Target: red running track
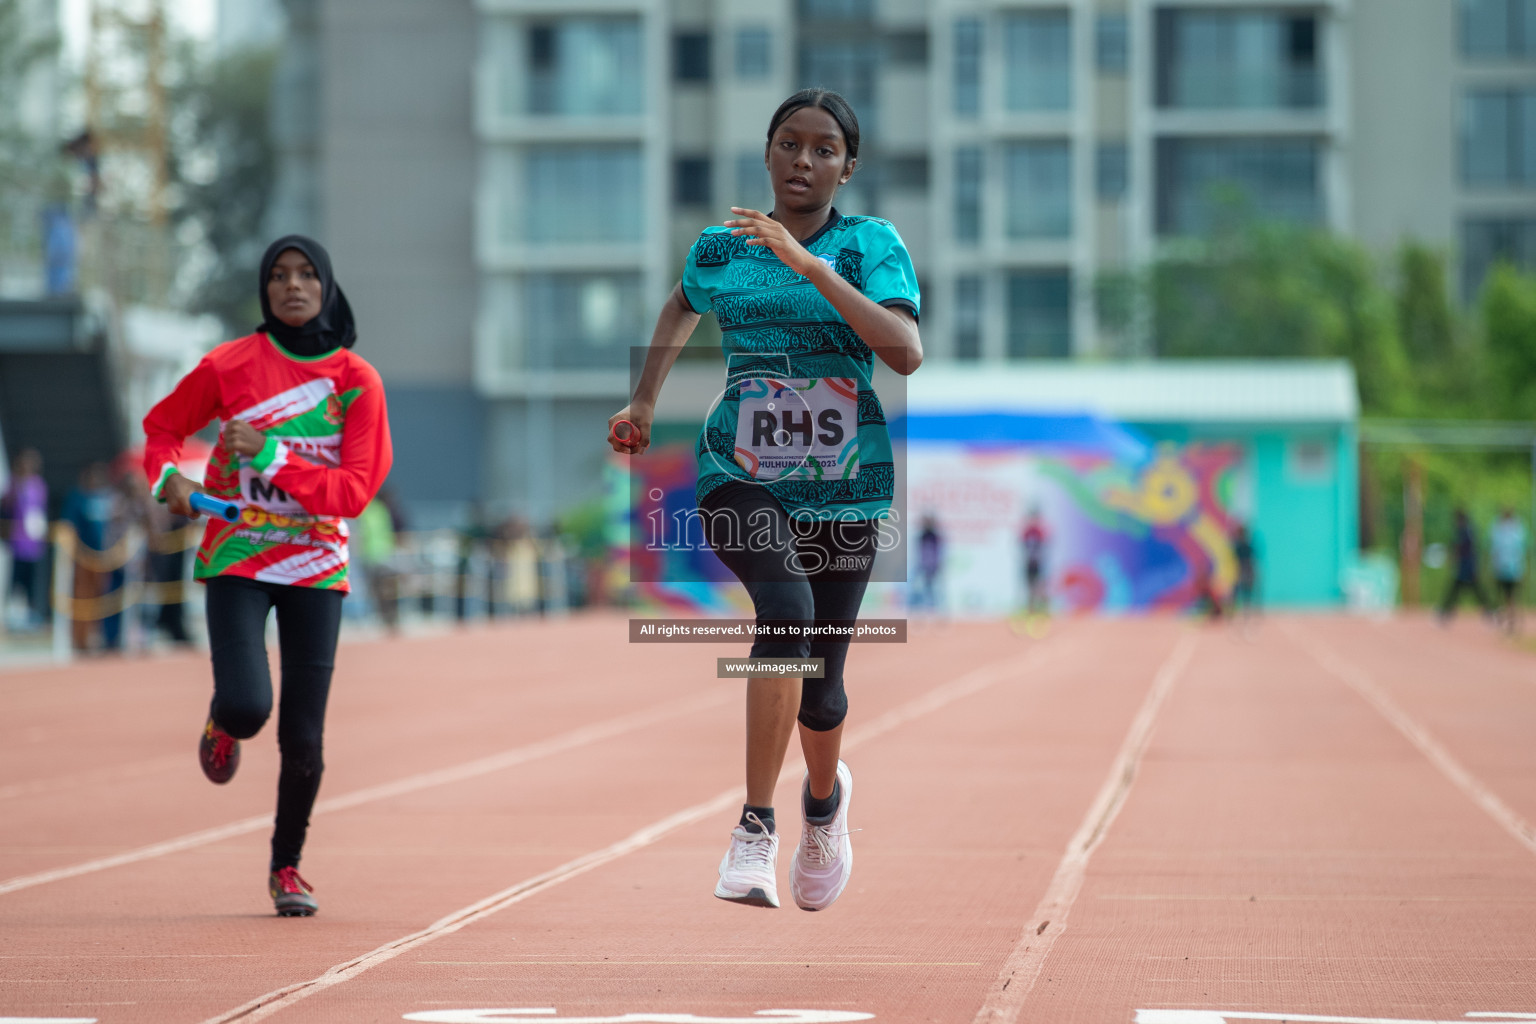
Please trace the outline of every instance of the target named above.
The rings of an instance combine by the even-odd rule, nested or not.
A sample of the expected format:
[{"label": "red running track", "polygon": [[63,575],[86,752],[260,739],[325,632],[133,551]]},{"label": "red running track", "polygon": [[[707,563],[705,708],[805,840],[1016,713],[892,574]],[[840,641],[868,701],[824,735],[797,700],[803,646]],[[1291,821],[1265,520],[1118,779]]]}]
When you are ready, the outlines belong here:
[{"label": "red running track", "polygon": [[856,874],[840,902],[819,915],[793,909],[786,884],[800,768],[788,767],[777,800],[785,833],[779,912],[713,900],[714,873],[741,798],[741,684],[711,678],[721,646],[627,645],[623,619],[598,617],[343,646],[331,704],[326,777],[303,868],[322,905],[314,919],[275,919],[264,890],[276,761],[271,729],[247,745],[239,775],[225,788],[203,781],[193,753],[210,686],[203,657],[103,662],[0,676],[0,1022],[26,1017],[122,1024],[435,1020],[447,1024],[901,1021],[1192,1024],[1253,1020],[1536,1021],[1536,659],[1469,621],[1447,632],[1421,619],[1268,618],[1247,635],[1168,619],[1069,621],[1036,641],[996,624],[915,627],[908,645],[858,645],[851,656],[848,760],[855,774]]}]

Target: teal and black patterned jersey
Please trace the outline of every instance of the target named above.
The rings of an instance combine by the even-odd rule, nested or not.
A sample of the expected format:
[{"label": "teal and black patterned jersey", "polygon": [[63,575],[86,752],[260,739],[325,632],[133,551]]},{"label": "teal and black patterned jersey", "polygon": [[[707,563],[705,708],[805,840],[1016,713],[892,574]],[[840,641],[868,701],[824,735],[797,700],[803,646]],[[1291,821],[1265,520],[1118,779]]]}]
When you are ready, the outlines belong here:
[{"label": "teal and black patterned jersey", "polygon": [[[698,500],[732,480],[763,483],[792,516],[875,519],[891,507],[894,484],[893,454],[883,409],[871,385],[874,353],[808,279],[788,268],[768,246],[748,246],[748,236],[733,236],[727,227],[706,228],[690,250],[682,280],[682,294],[694,312],[714,311],[721,329],[727,372],[724,391],[708,415],[697,444]],[[827,225],[802,244],[875,303],[920,313],[920,295],[911,259],[896,229],[887,221],[870,217],[844,217],[833,210]]]}]

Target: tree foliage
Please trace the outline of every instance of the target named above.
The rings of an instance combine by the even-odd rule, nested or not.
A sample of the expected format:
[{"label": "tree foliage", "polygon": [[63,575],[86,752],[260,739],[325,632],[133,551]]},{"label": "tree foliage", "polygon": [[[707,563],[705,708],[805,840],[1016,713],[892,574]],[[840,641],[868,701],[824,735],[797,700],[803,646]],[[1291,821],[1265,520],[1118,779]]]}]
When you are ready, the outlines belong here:
[{"label": "tree foliage", "polygon": [[39,137],[35,129],[24,122],[22,106],[17,98],[26,94],[30,77],[44,63],[56,57],[60,41],[55,31],[41,31],[28,17],[23,0],[0,0],[0,97],[6,98],[0,105],[0,250],[40,257],[40,215],[43,202],[67,199],[68,184],[57,138]]},{"label": "tree foliage", "polygon": [[261,319],[256,286],[259,260],[264,247],[263,229],[277,164],[269,126],[270,92],[277,55],[272,49],[242,50],[194,67],[176,101],[183,135],[172,161],[180,199],[177,209],[178,223],[202,239],[208,254],[208,265],[193,299],[193,311],[218,315],[231,335],[247,333]]}]

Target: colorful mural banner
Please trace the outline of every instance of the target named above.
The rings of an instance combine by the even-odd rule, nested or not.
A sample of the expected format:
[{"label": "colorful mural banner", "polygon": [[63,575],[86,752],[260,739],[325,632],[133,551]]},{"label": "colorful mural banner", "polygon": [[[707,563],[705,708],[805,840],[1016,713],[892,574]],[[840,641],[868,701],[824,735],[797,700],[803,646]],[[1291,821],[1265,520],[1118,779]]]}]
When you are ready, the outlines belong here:
[{"label": "colorful mural banner", "polygon": [[1144,460],[1132,461],[1103,452],[1066,450],[1048,444],[1010,446],[935,442],[911,444],[907,455],[909,506],[917,523],[931,516],[942,538],[944,557],[937,585],[938,607],[956,615],[1007,615],[1024,607],[1025,587],[1023,532],[1032,515],[1044,529],[1043,571],[1052,609],[1061,612],[1131,612],[1190,608],[1211,596],[1226,597],[1238,575],[1230,538],[1237,523],[1233,501],[1247,489],[1245,450],[1236,444],[1158,445]]},{"label": "colorful mural banner", "polygon": [[[1251,505],[1251,464],[1246,447],[1236,443],[1142,444],[1112,425],[1102,438],[1068,442],[1038,436],[1024,442],[912,440],[906,454],[909,578],[917,579],[918,544],[910,543],[926,518],[932,517],[942,538],[943,560],[936,587],[938,611],[961,616],[1010,616],[1025,606],[1023,528],[1033,512],[1045,530],[1044,572],[1052,610],[1061,613],[1123,613],[1185,609],[1230,594],[1238,573],[1230,539]],[[693,499],[695,461],[689,444],[655,446],[643,458],[615,460],[609,476],[614,493],[610,534],[614,566],[624,565],[631,600],[642,608],[675,614],[750,615],[746,593],[704,543]],[[872,588],[865,614],[900,612],[907,587]]]}]

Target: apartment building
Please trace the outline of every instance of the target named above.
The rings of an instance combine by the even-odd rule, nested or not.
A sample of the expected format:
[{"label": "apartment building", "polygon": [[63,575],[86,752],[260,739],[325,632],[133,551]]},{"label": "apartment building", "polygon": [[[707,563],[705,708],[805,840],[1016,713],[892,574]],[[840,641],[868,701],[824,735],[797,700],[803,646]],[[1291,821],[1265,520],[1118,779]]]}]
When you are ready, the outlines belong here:
[{"label": "apartment building", "polygon": [[[460,475],[443,499],[479,497],[541,518],[596,489],[600,457],[592,436],[627,393],[632,348],[641,345],[696,233],[737,206],[771,202],[762,160],[766,122],[780,99],[806,84],[833,87],[851,99],[865,127],[861,166],[837,206],[890,219],[907,239],[924,288],[924,343],[932,359],[992,361],[1155,354],[1154,339],[1098,321],[1097,283],[1208,227],[1227,203],[1352,234],[1385,253],[1409,236],[1455,251],[1461,288],[1470,295],[1494,258],[1536,259],[1536,0],[462,0],[320,0],[324,99],[322,219],[393,391],[398,431],[419,431]],[[431,270],[408,275],[396,239],[435,255]],[[451,433],[479,427],[476,443],[449,442]]]}]

